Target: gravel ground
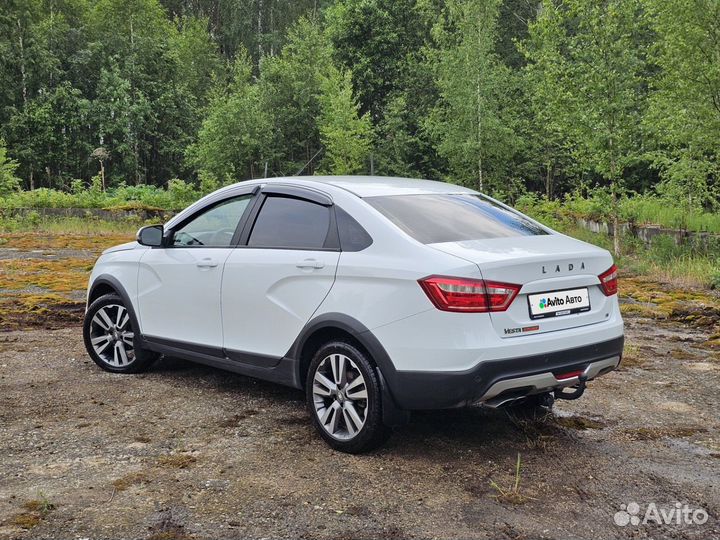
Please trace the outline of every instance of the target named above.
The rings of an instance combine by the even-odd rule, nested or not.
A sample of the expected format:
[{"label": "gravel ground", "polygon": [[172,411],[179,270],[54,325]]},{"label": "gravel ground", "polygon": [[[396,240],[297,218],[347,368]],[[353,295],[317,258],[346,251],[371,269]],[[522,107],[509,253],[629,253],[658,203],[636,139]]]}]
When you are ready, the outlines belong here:
[{"label": "gravel ground", "polygon": [[[150,372],[140,375],[112,375],[97,368],[85,353],[76,317],[53,320],[61,311],[48,311],[36,328],[0,332],[0,538],[720,538],[720,350],[709,345],[713,327],[668,319],[648,319],[633,310],[626,315],[628,346],[622,368],[591,384],[583,399],[557,403],[550,414],[523,414],[479,408],[414,414],[410,423],[396,433],[382,450],[358,457],[332,452],[315,433],[304,408],[302,392],[165,357]],[[618,519],[643,516],[652,503],[665,514],[684,504],[708,513],[704,524],[653,523],[616,525],[616,513],[640,507],[633,517],[623,512]]]},{"label": "gravel ground", "polygon": [[[720,536],[720,433],[717,355],[700,347],[702,333],[632,317],[628,322],[628,335],[636,350],[627,366],[593,383],[581,401],[557,403],[552,414],[529,417],[478,408],[418,414],[379,451],[360,457],[330,451],[314,432],[297,391],[173,359],[162,359],[150,373],[128,377],[101,372],[85,355],[79,328],[6,332],[0,340],[0,537],[184,538],[239,537],[333,538],[646,537],[705,538]],[[705,525],[614,525],[614,514],[633,501],[643,510],[652,502],[669,512],[677,502],[706,510],[710,517]],[[512,490],[518,453],[521,457],[520,487]]]}]

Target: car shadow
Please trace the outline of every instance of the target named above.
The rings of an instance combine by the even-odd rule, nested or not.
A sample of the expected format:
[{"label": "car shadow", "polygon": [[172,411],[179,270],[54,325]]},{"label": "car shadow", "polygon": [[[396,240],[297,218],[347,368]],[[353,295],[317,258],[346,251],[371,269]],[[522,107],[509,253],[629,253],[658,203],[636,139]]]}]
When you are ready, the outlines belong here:
[{"label": "car shadow", "polygon": [[238,374],[217,368],[173,357],[164,356],[152,367],[151,372],[171,377],[175,380],[187,380],[188,384],[192,383],[196,384],[198,380],[202,380],[206,385],[216,387],[218,391],[226,392],[241,391],[250,397],[276,397],[280,400],[297,401],[304,401],[304,393],[297,389]]},{"label": "car shadow", "polygon": [[[395,428],[389,442],[373,454],[379,455],[388,454],[400,454],[407,458],[417,457],[426,460],[434,455],[443,461],[450,452],[487,449],[496,457],[515,455],[518,449],[543,451],[559,442],[571,443],[578,438],[559,423],[559,418],[551,411],[544,409],[533,409],[527,410],[512,408],[493,409],[480,406],[428,411],[413,411],[408,424]],[[202,384],[213,391],[235,393],[251,400],[268,399],[284,406],[277,423],[287,430],[313,430],[312,422],[305,409],[304,393],[300,390],[172,357],[162,357],[151,372],[163,377],[171,377],[176,383],[192,385]],[[307,443],[323,444],[319,437],[310,437]],[[288,406],[292,411],[291,417],[287,415]]]}]

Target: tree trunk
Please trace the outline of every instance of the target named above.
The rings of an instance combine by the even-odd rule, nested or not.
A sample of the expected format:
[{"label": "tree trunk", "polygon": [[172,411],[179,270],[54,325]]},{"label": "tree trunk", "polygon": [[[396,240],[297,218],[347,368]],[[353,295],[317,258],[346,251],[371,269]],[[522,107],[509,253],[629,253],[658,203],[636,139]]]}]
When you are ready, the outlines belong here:
[{"label": "tree trunk", "polygon": [[103,160],[100,160],[100,167],[101,179],[102,189],[104,193],[106,191],[105,174],[104,165]]},{"label": "tree trunk", "polygon": [[262,36],[263,31],[262,24],[262,18],[263,0],[258,0],[258,11],[257,28],[258,50],[258,61],[263,57]]},{"label": "tree trunk", "polygon": [[482,159],[480,156],[478,159],[478,191],[483,192],[483,188],[484,184],[483,180]]},{"label": "tree trunk", "polygon": [[20,68],[21,74],[22,94],[24,108],[27,104],[27,78],[25,57],[24,44],[22,33],[22,27],[20,21],[18,17],[17,22],[19,43],[20,57]]},{"label": "tree trunk", "polygon": [[553,187],[553,167],[551,162],[548,162],[546,166],[546,177],[545,181],[546,193],[546,197],[548,200],[552,197]]},{"label": "tree trunk", "polygon": [[613,235],[613,240],[614,256],[619,257],[621,253],[619,218],[619,207],[618,209],[619,201],[617,191],[617,181],[613,179],[611,188],[612,194],[612,213]]}]

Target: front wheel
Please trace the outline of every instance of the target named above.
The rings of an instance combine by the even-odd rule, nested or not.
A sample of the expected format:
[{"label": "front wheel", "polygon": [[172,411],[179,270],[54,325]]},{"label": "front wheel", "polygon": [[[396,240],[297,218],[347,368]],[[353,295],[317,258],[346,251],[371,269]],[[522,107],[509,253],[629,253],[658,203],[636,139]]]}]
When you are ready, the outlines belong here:
[{"label": "front wheel", "polygon": [[115,294],[106,294],[93,301],[88,308],[84,319],[83,334],[85,345],[88,353],[95,363],[104,370],[116,373],[135,373],[145,370],[158,358],[159,354],[142,349],[139,345],[139,338],[131,316],[121,297]]},{"label": "front wheel", "polygon": [[325,345],[318,350],[310,364],[306,384],[306,395],[308,408],[319,433],[330,446],[337,450],[349,453],[361,453],[380,446],[389,437],[389,431],[382,421],[381,389],[377,373],[369,358],[352,344],[342,341],[335,341]]}]

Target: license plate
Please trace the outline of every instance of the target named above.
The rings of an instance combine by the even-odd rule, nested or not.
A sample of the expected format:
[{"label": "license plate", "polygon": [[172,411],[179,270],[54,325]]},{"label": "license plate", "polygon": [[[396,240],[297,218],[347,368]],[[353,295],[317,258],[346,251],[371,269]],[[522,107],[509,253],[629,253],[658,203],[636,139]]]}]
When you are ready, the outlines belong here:
[{"label": "license plate", "polygon": [[589,311],[590,309],[590,301],[587,287],[586,288],[573,289],[541,293],[528,295],[528,299],[531,319],[536,319],[554,317]]}]

